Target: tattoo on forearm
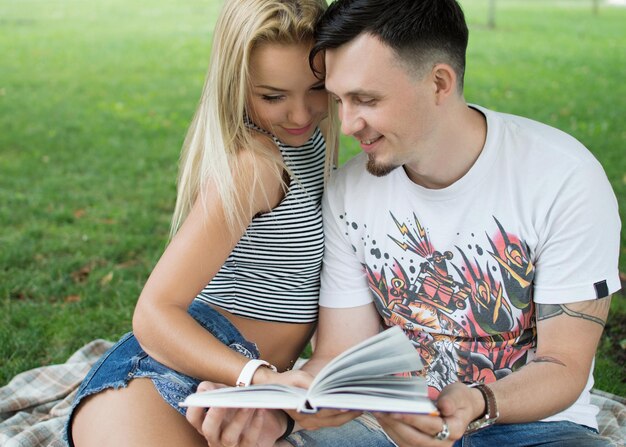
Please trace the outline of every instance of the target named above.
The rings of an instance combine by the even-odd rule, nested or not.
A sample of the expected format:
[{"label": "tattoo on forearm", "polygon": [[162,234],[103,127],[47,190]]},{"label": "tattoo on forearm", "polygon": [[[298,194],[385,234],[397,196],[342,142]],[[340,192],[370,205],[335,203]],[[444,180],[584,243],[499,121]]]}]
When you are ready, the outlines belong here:
[{"label": "tattoo on forearm", "polygon": [[[598,324],[604,327],[608,310],[610,304],[609,300],[604,299],[591,302],[586,302],[571,304],[560,304],[556,305],[548,304],[541,304],[537,305],[536,312],[537,322],[565,314],[571,317],[584,319]],[[598,315],[604,315],[604,318],[599,317]]]},{"label": "tattoo on forearm", "polygon": [[564,363],[559,360],[552,357],[546,356],[542,356],[534,359],[530,362],[528,363],[553,363],[562,366],[566,366]]}]

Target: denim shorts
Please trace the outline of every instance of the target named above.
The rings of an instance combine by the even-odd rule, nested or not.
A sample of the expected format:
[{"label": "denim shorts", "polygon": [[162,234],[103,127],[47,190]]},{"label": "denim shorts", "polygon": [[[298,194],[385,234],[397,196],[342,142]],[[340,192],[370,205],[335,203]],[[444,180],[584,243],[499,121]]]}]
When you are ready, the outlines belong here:
[{"label": "denim shorts", "polygon": [[[83,398],[107,389],[126,387],[133,378],[150,378],[159,393],[167,403],[185,416],[186,408],[177,405],[189,395],[195,392],[201,380],[184,374],[170,368],[150,357],[141,347],[132,333],[127,333],[109,350],[97,361],[88,373],[79,388],[74,400],[66,428],[66,435],[70,445],[72,445],[70,433],[71,422],[75,409]],[[189,314],[208,331],[220,341],[234,350],[251,359],[258,358],[260,354],[255,344],[246,340],[230,321],[210,306],[201,302],[193,301],[188,310]]]},{"label": "denim shorts", "polygon": [[373,416],[368,413],[363,413],[361,416],[339,427],[328,427],[310,431],[306,430],[296,431],[285,440],[296,447],[394,447],[397,445],[392,442]]},{"label": "denim shorts", "polygon": [[[540,422],[513,424],[498,424],[465,436],[454,443],[453,447],[491,447],[496,446],[519,447],[541,446],[560,447],[610,447],[619,446],[615,442],[598,434],[596,430],[568,421]],[[331,428],[324,428],[312,431],[299,431],[294,433],[287,438],[288,442],[297,447],[396,447],[395,443],[388,438],[381,427],[372,417],[364,415],[339,427]]]}]

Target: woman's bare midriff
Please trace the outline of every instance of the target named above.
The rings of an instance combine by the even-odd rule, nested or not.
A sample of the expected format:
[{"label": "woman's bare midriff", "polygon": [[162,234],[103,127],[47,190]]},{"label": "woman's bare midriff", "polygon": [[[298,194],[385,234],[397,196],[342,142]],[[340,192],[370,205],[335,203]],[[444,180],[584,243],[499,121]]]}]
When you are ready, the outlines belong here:
[{"label": "woman's bare midriff", "polygon": [[261,321],[234,315],[219,307],[211,306],[226,317],[240,332],[247,340],[256,344],[260,352],[260,357],[277,367],[279,371],[290,369],[310,339],[316,327],[316,323],[301,324]]}]

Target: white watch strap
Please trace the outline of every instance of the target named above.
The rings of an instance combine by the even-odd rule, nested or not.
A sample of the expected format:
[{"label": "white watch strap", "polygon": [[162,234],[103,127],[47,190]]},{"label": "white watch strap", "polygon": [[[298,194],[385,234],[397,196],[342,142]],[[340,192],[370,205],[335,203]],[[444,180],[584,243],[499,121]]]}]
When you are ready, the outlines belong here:
[{"label": "white watch strap", "polygon": [[243,368],[236,382],[236,387],[245,387],[250,385],[253,377],[258,368],[262,366],[269,368],[276,372],[278,370],[274,366],[267,362],[263,360],[257,359],[253,359],[248,362]]}]

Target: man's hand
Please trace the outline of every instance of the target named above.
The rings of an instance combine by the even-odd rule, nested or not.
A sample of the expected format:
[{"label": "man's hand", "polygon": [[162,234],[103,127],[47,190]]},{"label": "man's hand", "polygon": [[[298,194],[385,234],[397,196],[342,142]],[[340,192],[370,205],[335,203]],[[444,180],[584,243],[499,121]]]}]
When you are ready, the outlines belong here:
[{"label": "man's hand", "polygon": [[[414,447],[418,446],[429,447],[447,447],[452,446],[454,442],[462,437],[469,423],[483,414],[485,409],[484,400],[480,391],[468,387],[461,383],[454,383],[445,387],[440,394],[437,403],[440,416],[417,415],[389,413],[376,413],[375,416],[387,434],[401,447]],[[448,426],[449,436],[446,440],[440,440],[435,438],[437,434],[443,431],[444,423]]]}]

